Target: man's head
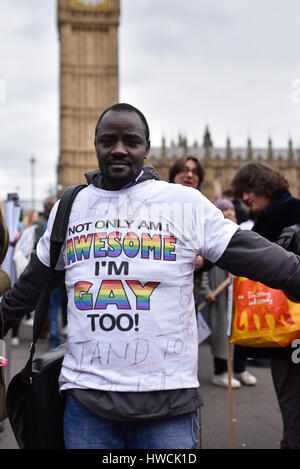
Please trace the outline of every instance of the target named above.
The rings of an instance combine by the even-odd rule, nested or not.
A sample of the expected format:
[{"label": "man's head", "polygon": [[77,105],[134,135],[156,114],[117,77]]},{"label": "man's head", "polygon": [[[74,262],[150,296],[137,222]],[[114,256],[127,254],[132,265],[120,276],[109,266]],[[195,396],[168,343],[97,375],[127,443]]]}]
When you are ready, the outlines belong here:
[{"label": "man's head", "polygon": [[144,116],[137,108],[125,103],[120,103],[109,108],[103,112],[98,121],[95,131],[95,146],[98,162],[102,175],[104,188],[108,190],[117,190],[135,179],[141,172],[144,164],[144,160],[147,156],[150,150],[149,129],[147,122]]},{"label": "man's head", "polygon": [[276,196],[288,190],[289,186],[288,182],[279,170],[261,162],[251,162],[241,167],[236,174],[232,182],[232,186],[236,197],[242,198],[252,211],[257,214],[261,213],[272,201]]},{"label": "man's head", "polygon": [[205,174],[205,172],[198,158],[194,156],[189,155],[183,157],[175,162],[172,166],[169,171],[169,181],[172,183],[180,184],[198,189],[199,189],[203,181]]}]

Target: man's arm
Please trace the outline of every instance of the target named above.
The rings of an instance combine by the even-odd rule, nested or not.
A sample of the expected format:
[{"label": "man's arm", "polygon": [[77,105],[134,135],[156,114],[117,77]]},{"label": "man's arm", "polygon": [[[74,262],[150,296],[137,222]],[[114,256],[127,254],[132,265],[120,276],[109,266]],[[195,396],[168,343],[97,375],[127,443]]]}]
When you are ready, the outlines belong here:
[{"label": "man's arm", "polygon": [[[34,310],[40,294],[47,281],[50,281],[50,269],[41,262],[40,262],[34,250],[31,256],[30,261],[18,280],[10,290],[2,297],[1,306],[4,322],[4,336],[9,329],[15,326],[21,321],[25,314]],[[61,282],[63,278],[64,271],[60,271],[57,275],[57,285]]]},{"label": "man's arm", "polygon": [[265,284],[270,287],[276,289],[280,289],[286,292],[289,296],[295,298],[298,302],[300,299],[300,257],[290,252],[286,251],[275,243],[272,243],[253,231],[243,230],[238,230],[232,237],[226,249],[223,254],[215,264],[222,268],[237,276],[243,276]]}]

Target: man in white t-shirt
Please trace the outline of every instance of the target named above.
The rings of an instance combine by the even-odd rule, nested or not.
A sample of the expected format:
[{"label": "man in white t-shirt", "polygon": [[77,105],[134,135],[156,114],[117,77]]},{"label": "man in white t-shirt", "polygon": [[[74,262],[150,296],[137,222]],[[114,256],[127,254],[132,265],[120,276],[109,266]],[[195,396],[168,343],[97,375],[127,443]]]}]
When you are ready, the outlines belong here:
[{"label": "man in white t-shirt", "polygon": [[[89,185],[76,196],[70,216],[65,243],[57,266],[57,270],[64,270],[68,299],[68,335],[66,351],[59,380],[61,392],[67,394],[64,427],[66,448],[102,449],[142,448],[153,449],[189,449],[197,446],[200,426],[199,409],[202,404],[198,391],[197,368],[197,330],[193,298],[193,276],[195,260],[198,255],[236,275],[244,275],[263,282],[274,288],[281,288],[299,299],[300,271],[299,258],[268,242],[255,233],[242,231],[195,189],[160,181],[154,169],[143,164],[151,148],[147,120],[139,110],[127,104],[116,104],[101,115],[95,130],[95,147],[100,170],[86,174]],[[37,251],[15,288],[4,296],[2,303],[6,331],[33,306],[47,278],[50,263],[49,242],[58,202],[50,214],[47,230],[37,246]]]}]

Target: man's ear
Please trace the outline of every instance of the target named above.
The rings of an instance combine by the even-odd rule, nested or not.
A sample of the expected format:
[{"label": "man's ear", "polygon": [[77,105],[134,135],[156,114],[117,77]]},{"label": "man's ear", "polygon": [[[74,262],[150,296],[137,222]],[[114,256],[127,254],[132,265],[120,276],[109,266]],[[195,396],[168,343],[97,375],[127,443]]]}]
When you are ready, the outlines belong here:
[{"label": "man's ear", "polygon": [[147,143],[147,145],[145,154],[144,159],[147,159],[150,149],[151,146],[150,139]]}]

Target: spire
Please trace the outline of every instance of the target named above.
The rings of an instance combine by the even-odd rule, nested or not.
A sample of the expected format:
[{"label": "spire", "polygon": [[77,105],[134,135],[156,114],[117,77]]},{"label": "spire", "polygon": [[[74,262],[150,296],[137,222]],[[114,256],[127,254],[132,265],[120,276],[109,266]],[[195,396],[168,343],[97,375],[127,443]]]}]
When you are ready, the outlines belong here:
[{"label": "spire", "polygon": [[268,148],[267,157],[268,161],[269,161],[273,160],[273,156],[272,141],[270,137],[269,136],[268,143]]},{"label": "spire", "polygon": [[210,133],[208,126],[206,126],[204,136],[203,143],[203,147],[205,148],[209,148],[213,146]]},{"label": "spire", "polygon": [[183,137],[182,142],[182,146],[185,152],[187,152],[188,148],[188,142],[186,137]]},{"label": "spire", "polygon": [[164,136],[162,136],[161,152],[161,158],[164,159],[166,158],[166,141]]},{"label": "spire", "polygon": [[252,160],[253,159],[252,144],[250,137],[248,137],[247,144],[247,158],[248,160]]},{"label": "spire", "polygon": [[231,144],[229,136],[228,136],[226,140],[226,158],[227,160],[231,159],[232,155],[231,148]]},{"label": "spire", "polygon": [[179,132],[178,139],[178,147],[183,149],[184,152],[187,152],[188,146],[187,139],[184,135],[183,137]]},{"label": "spire", "polygon": [[288,145],[288,158],[290,161],[293,160],[294,153],[293,151],[293,147],[291,138],[289,138]]}]

